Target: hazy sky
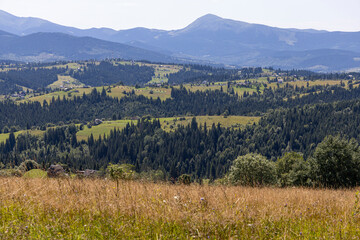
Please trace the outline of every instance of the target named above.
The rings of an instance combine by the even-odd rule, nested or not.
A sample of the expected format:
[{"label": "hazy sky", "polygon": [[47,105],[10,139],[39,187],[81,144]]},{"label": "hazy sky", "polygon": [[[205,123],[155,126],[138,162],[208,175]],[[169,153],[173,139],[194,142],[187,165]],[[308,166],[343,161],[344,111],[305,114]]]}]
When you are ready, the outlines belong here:
[{"label": "hazy sky", "polygon": [[165,29],[169,30],[183,28],[197,18],[208,13],[216,14],[221,17],[254,23],[258,23],[273,26],[290,28],[290,27],[303,29],[308,28],[329,30],[352,31],[360,31],[360,0],[0,0],[0,9],[15,15],[25,17],[30,16],[42,18],[59,24],[81,28],[102,27],[109,27],[117,30],[138,27]]}]

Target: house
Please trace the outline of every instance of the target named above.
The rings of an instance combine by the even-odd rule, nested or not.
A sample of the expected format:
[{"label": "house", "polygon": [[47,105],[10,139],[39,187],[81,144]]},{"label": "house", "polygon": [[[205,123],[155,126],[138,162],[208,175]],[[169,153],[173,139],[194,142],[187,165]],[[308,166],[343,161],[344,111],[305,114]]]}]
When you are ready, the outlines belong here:
[{"label": "house", "polygon": [[95,119],[94,122],[95,127],[96,125],[100,125],[103,121],[99,119]]}]

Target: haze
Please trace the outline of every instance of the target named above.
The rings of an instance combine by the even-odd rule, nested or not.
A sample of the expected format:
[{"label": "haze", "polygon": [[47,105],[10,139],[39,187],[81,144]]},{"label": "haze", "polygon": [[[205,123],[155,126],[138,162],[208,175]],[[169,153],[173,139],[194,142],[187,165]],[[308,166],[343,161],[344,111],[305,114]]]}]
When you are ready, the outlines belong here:
[{"label": "haze", "polygon": [[117,30],[138,27],[142,27],[171,30],[183,28],[197,18],[208,13],[212,13],[221,17],[253,23],[257,23],[284,28],[317,29],[333,31],[360,31],[360,16],[358,12],[360,5],[360,0],[303,0],[299,1],[277,0],[270,1],[266,0],[154,0],[79,0],[14,0],[10,1],[0,0],[0,9],[21,17],[36,17],[48,20],[59,24],[81,28],[104,27],[112,28]]}]

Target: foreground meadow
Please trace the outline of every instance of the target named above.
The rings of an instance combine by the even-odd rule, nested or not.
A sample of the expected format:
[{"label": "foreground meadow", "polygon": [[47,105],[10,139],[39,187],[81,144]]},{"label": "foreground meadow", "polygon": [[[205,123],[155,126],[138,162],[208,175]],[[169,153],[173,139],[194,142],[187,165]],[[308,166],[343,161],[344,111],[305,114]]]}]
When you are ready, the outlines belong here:
[{"label": "foreground meadow", "polygon": [[118,186],[113,181],[97,179],[44,179],[0,178],[0,239],[189,239],[193,238],[208,239],[349,239],[358,239],[360,235],[360,204],[355,190],[320,190],[301,188],[280,189],[276,188],[258,188],[194,185],[189,186],[147,183],[134,181],[120,182]]}]

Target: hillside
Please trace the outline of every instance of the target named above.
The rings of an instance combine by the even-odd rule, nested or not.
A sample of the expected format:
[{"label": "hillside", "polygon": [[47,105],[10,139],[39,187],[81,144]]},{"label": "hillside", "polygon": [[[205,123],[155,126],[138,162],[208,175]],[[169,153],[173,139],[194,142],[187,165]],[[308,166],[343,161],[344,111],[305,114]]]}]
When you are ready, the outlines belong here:
[{"label": "hillside", "polygon": [[42,61],[74,60],[89,59],[122,58],[132,60],[145,60],[159,62],[172,62],[176,61],[175,59],[159,53],[119,43],[115,43],[88,37],[77,37],[61,33],[36,33],[24,36],[18,36],[2,31],[0,33],[0,59],[35,62]]}]

